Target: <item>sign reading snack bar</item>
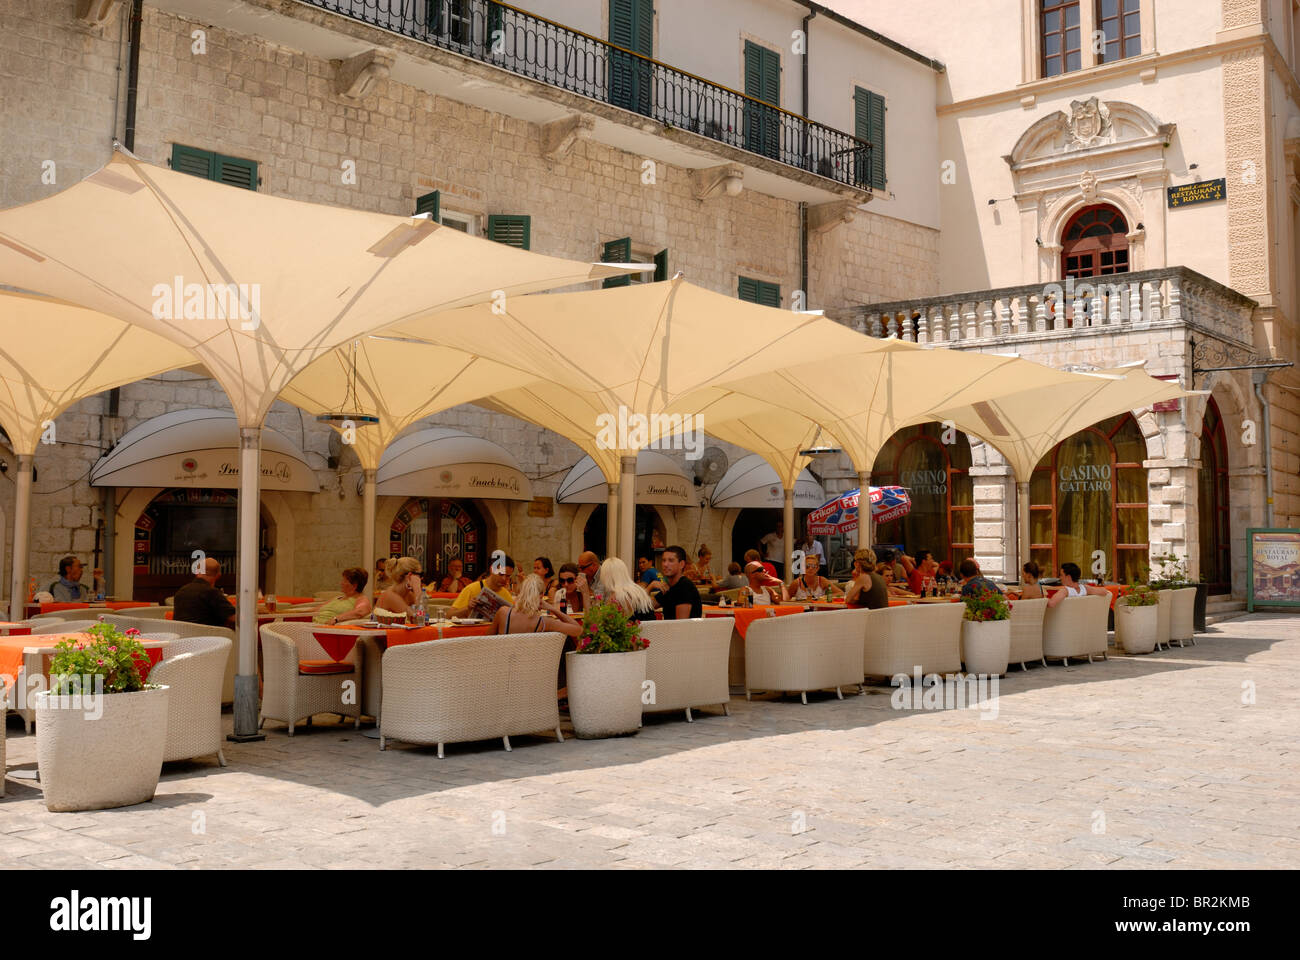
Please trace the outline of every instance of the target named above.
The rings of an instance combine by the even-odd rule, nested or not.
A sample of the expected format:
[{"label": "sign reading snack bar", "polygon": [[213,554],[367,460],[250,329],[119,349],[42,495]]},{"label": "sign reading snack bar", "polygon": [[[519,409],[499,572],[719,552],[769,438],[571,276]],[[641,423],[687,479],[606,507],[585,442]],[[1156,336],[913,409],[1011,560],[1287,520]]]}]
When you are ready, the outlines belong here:
[{"label": "sign reading snack bar", "polygon": [[1167,188],[1167,198],[1168,208],[1172,209],[1226,199],[1226,181],[1223,177],[1215,180],[1186,184]]},{"label": "sign reading snack bar", "polygon": [[1300,529],[1248,529],[1248,544],[1247,609],[1252,612],[1256,606],[1300,606]]}]

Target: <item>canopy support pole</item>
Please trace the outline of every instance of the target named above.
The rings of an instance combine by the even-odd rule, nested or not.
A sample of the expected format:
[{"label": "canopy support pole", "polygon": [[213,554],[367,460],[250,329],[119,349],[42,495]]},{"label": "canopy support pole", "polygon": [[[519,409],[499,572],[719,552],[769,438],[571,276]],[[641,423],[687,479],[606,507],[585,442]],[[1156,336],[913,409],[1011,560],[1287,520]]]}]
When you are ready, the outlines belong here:
[{"label": "canopy support pole", "polygon": [[619,483],[609,483],[607,487],[607,501],[605,558],[617,556],[619,542],[617,538],[619,507]]},{"label": "canopy support pole", "polygon": [[234,731],[229,739],[238,742],[266,739],[258,730],[259,698],[257,668],[258,627],[257,610],[259,545],[260,457],[261,427],[240,427],[240,462],[238,514],[237,621],[239,640],[233,723]]},{"label": "canopy support pole", "polygon": [[34,456],[19,454],[18,459],[18,471],[16,479],[16,495],[14,513],[13,555],[11,579],[11,606],[9,619],[15,623],[24,619],[24,607],[27,597],[28,578],[31,494]]},{"label": "canopy support pole", "polygon": [[857,545],[859,549],[871,546],[875,538],[874,524],[871,513],[870,494],[871,472],[859,472],[859,507],[858,540]]},{"label": "canopy support pole", "polygon": [[793,568],[794,524],[794,489],[790,487],[783,487],[783,498],[784,554],[782,559],[785,579],[790,581],[795,576]]},{"label": "canopy support pole", "polygon": [[635,576],[636,566],[636,528],[635,503],[637,455],[620,457],[621,476],[620,480],[618,533],[620,546],[619,555],[627,565],[630,573]]},{"label": "canopy support pole", "polygon": [[1016,486],[1017,508],[1017,524],[1018,556],[1015,572],[1018,577],[1024,564],[1030,560],[1031,524],[1030,495],[1030,483],[1017,481]]},{"label": "canopy support pole", "polygon": [[[374,566],[377,558],[375,537],[377,469],[364,469],[363,474],[364,479],[363,496],[363,562],[360,566],[362,570],[367,571],[371,579],[375,579]],[[372,591],[377,584],[370,581]]]}]

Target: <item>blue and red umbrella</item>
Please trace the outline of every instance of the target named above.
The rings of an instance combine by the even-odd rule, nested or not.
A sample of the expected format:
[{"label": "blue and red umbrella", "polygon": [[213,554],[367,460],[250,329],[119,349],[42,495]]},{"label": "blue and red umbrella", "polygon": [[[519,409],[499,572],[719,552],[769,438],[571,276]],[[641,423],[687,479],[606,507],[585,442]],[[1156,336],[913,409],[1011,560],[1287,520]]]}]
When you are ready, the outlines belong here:
[{"label": "blue and red umbrella", "polygon": [[[810,513],[808,517],[808,533],[813,536],[841,534],[858,529],[860,488],[841,494]],[[912,506],[909,494],[905,488],[898,486],[869,487],[869,496],[871,516],[876,523],[885,523],[906,515]]]}]

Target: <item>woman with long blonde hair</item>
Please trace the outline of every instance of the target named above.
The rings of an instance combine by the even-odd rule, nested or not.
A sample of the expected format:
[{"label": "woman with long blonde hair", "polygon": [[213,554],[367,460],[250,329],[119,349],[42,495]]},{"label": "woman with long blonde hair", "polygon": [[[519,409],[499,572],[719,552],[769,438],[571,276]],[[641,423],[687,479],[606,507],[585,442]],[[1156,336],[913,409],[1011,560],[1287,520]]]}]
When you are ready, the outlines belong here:
[{"label": "woman with long blonde hair", "polygon": [[581,632],[583,626],[544,598],[545,581],[537,573],[526,576],[520,586],[513,606],[504,606],[497,610],[494,623],[494,632],[498,635],[549,632],[557,632],[570,637],[577,637]]},{"label": "woman with long blonde hair", "polygon": [[640,620],[655,620],[654,602],[648,593],[633,580],[624,561],[616,557],[609,557],[600,566],[599,582],[602,600],[615,604],[631,619]]},{"label": "woman with long blonde hair", "polygon": [[391,584],[380,596],[376,604],[376,613],[387,612],[398,615],[404,615],[414,607],[422,592],[421,574],[423,565],[413,557],[405,556],[400,558],[391,558],[385,562],[385,574]]}]

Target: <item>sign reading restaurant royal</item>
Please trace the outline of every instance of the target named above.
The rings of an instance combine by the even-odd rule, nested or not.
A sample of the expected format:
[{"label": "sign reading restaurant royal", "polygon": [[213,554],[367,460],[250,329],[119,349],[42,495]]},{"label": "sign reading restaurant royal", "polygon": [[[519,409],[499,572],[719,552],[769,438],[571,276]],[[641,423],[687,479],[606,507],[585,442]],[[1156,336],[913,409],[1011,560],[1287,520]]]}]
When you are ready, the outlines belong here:
[{"label": "sign reading restaurant royal", "polygon": [[1180,185],[1167,188],[1167,202],[1170,209],[1226,199],[1226,182],[1224,178],[1214,180]]}]

